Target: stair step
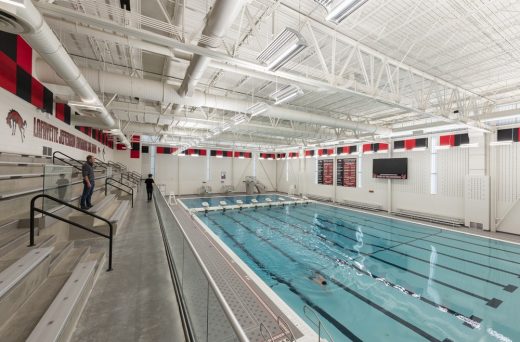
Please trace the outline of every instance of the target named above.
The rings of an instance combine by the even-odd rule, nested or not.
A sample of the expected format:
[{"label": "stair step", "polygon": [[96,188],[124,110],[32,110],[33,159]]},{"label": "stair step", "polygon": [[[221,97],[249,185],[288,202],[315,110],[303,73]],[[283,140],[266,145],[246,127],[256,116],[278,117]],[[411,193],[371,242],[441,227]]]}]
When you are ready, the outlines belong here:
[{"label": "stair step", "polygon": [[87,258],[90,253],[90,246],[83,246],[78,248],[73,248],[69,250],[66,256],[56,264],[54,266],[52,270],[52,274],[59,274],[70,273],[79,262],[83,262]]},{"label": "stair step", "polygon": [[28,235],[29,233],[27,229],[19,229],[16,227],[11,227],[0,230],[0,257],[7,254],[18,247],[22,241],[28,241]]},{"label": "stair step", "polygon": [[52,247],[56,241],[56,237],[53,235],[42,235],[40,236],[35,236],[35,246],[31,247],[28,246],[29,242],[29,238],[27,236],[27,240],[22,240],[18,246],[8,253],[0,257],[0,262],[8,262],[9,265],[21,258],[30,251],[35,248]]},{"label": "stair step", "polygon": [[78,264],[65,284],[26,341],[31,342],[67,341],[71,336],[77,321],[82,311],[95,279],[96,261],[86,261]]},{"label": "stair step", "polygon": [[32,249],[21,258],[0,273],[0,326],[4,325],[13,313],[20,307],[36,288],[47,278],[49,267],[50,256],[54,247],[46,247],[44,248],[36,248]]},{"label": "stair step", "polygon": [[25,341],[35,327],[43,316],[69,277],[71,273],[49,277],[38,287],[21,307],[13,314],[9,320],[0,330],[0,341],[5,342],[18,342]]},{"label": "stair step", "polygon": [[60,263],[62,261],[66,258],[73,249],[74,245],[72,241],[62,241],[64,242],[59,242],[54,245],[55,249],[52,256],[51,255],[50,268],[50,272],[51,274]]}]

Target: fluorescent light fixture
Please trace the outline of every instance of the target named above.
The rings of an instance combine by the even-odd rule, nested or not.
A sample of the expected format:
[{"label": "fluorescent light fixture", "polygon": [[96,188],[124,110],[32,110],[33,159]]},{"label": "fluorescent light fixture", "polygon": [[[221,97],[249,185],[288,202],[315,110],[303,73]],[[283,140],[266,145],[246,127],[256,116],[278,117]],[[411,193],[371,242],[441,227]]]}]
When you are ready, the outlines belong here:
[{"label": "fluorescent light fixture", "polygon": [[313,1],[320,5],[324,7],[328,10],[331,5],[332,5],[333,1],[334,0],[315,0]]},{"label": "fluorescent light fixture", "polygon": [[193,157],[199,157],[199,154],[195,153],[190,155]]},{"label": "fluorescent light fixture", "polygon": [[466,144],[462,144],[461,143],[460,148],[475,148],[479,147],[479,144],[477,143],[470,143]]},{"label": "fluorescent light fixture", "polygon": [[373,151],[365,151],[364,154],[372,154],[375,152]]},{"label": "fluorescent light fixture", "polygon": [[180,157],[185,156],[185,153],[184,152],[180,152],[178,155],[178,156],[182,156]]},{"label": "fluorescent light fixture", "polygon": [[239,156],[238,159],[244,159],[246,157],[243,156]]},{"label": "fluorescent light fixture", "polygon": [[258,102],[247,109],[247,114],[248,112],[251,116],[252,117],[259,115],[268,111],[269,107],[266,103],[260,102]]},{"label": "fluorescent light fixture", "polygon": [[231,127],[231,126],[227,124],[222,128],[222,132],[229,130]]},{"label": "fluorescent light fixture", "polygon": [[397,153],[401,152],[405,152],[407,150],[404,148],[400,148],[398,149],[394,149],[393,152],[399,152]]},{"label": "fluorescent light fixture", "polygon": [[216,155],[216,158],[223,158],[223,155]]},{"label": "fluorescent light fixture", "polygon": [[73,107],[79,109],[84,109],[97,111],[101,111],[103,108],[104,107],[100,105],[90,104],[82,102],[72,101],[68,101],[68,105],[71,107]]},{"label": "fluorescent light fixture", "polygon": [[247,116],[244,114],[237,114],[232,118],[233,122],[234,125],[238,125],[246,121],[247,120]]},{"label": "fluorescent light fixture", "polygon": [[275,105],[287,102],[292,99],[296,97],[298,97],[304,94],[301,88],[295,85],[288,85],[276,91],[271,94],[270,97],[275,101]]},{"label": "fluorescent light fixture", "polygon": [[341,23],[341,22],[367,2],[369,0],[344,0],[338,5],[332,9],[326,17],[326,20],[337,24]]},{"label": "fluorescent light fixture", "polygon": [[515,119],[520,118],[520,114],[509,114],[511,115],[496,116],[498,117],[490,118],[486,118],[479,120],[482,122],[491,122],[503,120]]},{"label": "fluorescent light fixture", "polygon": [[451,145],[441,145],[433,147],[436,149],[434,150],[446,150],[451,148]]},{"label": "fluorescent light fixture", "polygon": [[279,69],[302,51],[307,47],[307,43],[301,34],[295,30],[290,28],[285,28],[260,54],[257,58],[258,61],[266,65],[268,70],[275,71]]},{"label": "fluorescent light fixture", "polygon": [[428,149],[425,147],[415,147],[411,150],[414,151],[425,151]]},{"label": "fluorescent light fixture", "polygon": [[24,3],[24,0],[0,0],[0,3],[4,3],[12,5],[19,7],[24,8],[26,7]]},{"label": "fluorescent light fixture", "polygon": [[514,142],[511,140],[507,140],[509,141],[496,141],[490,142],[490,146],[505,146],[510,145]]},{"label": "fluorescent light fixture", "polygon": [[378,150],[377,153],[383,154],[381,153],[386,153],[389,151],[387,150]]}]

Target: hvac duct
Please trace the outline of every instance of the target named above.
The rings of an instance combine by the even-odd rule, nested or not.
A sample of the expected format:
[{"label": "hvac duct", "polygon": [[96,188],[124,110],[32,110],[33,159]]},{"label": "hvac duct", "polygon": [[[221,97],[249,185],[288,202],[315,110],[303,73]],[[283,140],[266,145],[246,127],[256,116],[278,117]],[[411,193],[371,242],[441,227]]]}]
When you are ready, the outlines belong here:
[{"label": "hvac duct", "polygon": [[[245,0],[217,0],[214,5],[208,17],[205,27],[202,32],[202,37],[198,45],[202,47],[212,48],[216,48],[221,44],[221,40],[229,29],[242,8]],[[179,96],[191,96],[197,84],[202,77],[211,60],[209,57],[195,54],[186,72],[184,80],[178,91]]]},{"label": "hvac duct", "polygon": [[[230,98],[222,96],[210,95],[200,92],[194,92],[193,97],[180,97],[173,86],[159,81],[133,78],[123,75],[96,70],[82,68],[81,71],[92,87],[98,92],[116,93],[122,96],[136,97],[149,100],[198,107],[205,107],[240,112],[244,112],[252,105],[249,101]],[[391,129],[348,120],[339,119],[302,111],[279,107],[269,107],[270,109],[261,115],[298,122],[310,123],[335,128],[340,128],[359,131],[383,136],[391,134]],[[41,61],[37,61],[36,68],[40,80],[46,83],[65,84],[53,70]]]},{"label": "hvac duct", "polygon": [[130,146],[128,139],[124,136],[120,130],[116,128],[116,123],[102,103],[99,98],[65,50],[53,32],[44,20],[41,14],[34,6],[30,0],[20,0],[17,6],[4,2],[0,2],[0,29],[17,34],[20,34],[27,42],[54,70],[73,91],[81,98],[82,102],[100,108],[94,113],[102,122],[113,129],[113,134],[118,136],[125,145]]}]

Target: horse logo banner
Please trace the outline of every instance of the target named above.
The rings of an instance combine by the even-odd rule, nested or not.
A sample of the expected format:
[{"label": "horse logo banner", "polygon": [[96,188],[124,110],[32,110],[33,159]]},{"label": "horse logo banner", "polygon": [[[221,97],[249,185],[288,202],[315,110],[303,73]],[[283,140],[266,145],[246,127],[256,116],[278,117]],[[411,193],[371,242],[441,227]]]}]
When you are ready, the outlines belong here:
[{"label": "horse logo banner", "polygon": [[25,130],[27,126],[27,123],[17,111],[13,109],[11,109],[8,113],[6,120],[7,125],[11,128],[13,137],[15,134],[16,136],[16,129],[19,128],[21,136],[22,143],[24,142],[25,136]]}]

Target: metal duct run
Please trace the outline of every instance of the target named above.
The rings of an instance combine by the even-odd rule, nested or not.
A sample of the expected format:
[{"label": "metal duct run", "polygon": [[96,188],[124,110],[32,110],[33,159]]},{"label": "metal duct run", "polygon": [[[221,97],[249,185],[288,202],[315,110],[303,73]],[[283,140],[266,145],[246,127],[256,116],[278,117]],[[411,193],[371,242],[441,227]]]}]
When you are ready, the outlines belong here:
[{"label": "metal duct run", "polygon": [[1,27],[12,33],[20,34],[26,41],[50,66],[61,79],[81,98],[82,102],[98,107],[100,109],[94,113],[102,122],[113,129],[112,134],[118,136],[123,143],[129,147],[130,143],[124,134],[117,128],[116,123],[85,78],[70,57],[41,15],[30,0],[24,0],[22,6],[14,6],[0,1],[1,17],[9,17],[12,22],[17,24],[10,27]]},{"label": "metal duct run", "polygon": [[[202,47],[212,48],[216,48],[220,45],[222,37],[224,37],[238,15],[244,4],[245,0],[217,0],[214,5],[208,17],[205,27],[202,32],[202,36],[207,38],[201,38],[198,45]],[[203,56],[195,54],[186,72],[184,80],[178,91],[179,96],[191,96],[194,92],[195,87],[203,75],[211,60],[209,57]]]},{"label": "metal duct run", "polygon": [[[95,90],[110,93],[116,93],[122,96],[136,97],[153,101],[198,107],[206,107],[245,113],[251,105],[250,101],[235,99],[228,97],[205,94],[195,91],[192,97],[180,97],[174,87],[166,83],[158,81],[132,78],[128,76],[85,68],[81,68],[82,73]],[[335,128],[340,128],[384,136],[391,134],[392,130],[384,127],[347,120],[334,118],[307,112],[280,107],[269,107],[269,110],[260,115],[298,122],[309,123]],[[66,84],[50,67],[41,61],[37,61],[36,66],[37,73],[41,82],[61,85]]]},{"label": "metal duct run", "polygon": [[[202,47],[213,48],[217,48],[220,44],[222,38],[230,27],[244,4],[244,0],[217,0],[214,5],[208,17],[205,27],[202,32],[202,37],[197,45]],[[186,71],[184,79],[177,93],[182,97],[192,96],[199,81],[203,76],[211,60],[209,57],[195,54],[192,59]],[[172,107],[174,115],[178,115],[182,109],[181,105],[177,104]]]}]

